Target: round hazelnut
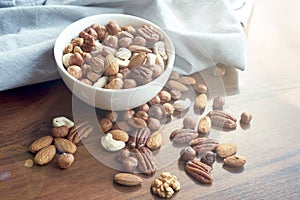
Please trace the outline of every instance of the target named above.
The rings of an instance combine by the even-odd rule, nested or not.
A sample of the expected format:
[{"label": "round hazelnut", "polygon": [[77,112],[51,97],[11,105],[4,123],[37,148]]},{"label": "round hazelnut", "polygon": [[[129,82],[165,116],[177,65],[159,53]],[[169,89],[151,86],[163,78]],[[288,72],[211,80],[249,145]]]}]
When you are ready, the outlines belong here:
[{"label": "round hazelnut", "polygon": [[150,118],[147,120],[148,128],[152,131],[157,131],[159,129],[161,125],[160,120],[156,119],[157,118]]},{"label": "round hazelnut", "polygon": [[150,105],[160,104],[161,102],[161,100],[159,96],[157,95],[153,97],[149,102]]},{"label": "round hazelnut", "polygon": [[132,172],[134,172],[138,164],[138,162],[136,158],[131,156],[126,158],[125,158],[122,163],[122,165],[125,171]]},{"label": "round hazelnut", "polygon": [[52,130],[52,136],[55,137],[63,137],[67,136],[69,132],[69,128],[66,126],[62,126],[58,127],[53,127]]},{"label": "round hazelnut", "polygon": [[148,116],[147,112],[140,110],[141,111],[137,111],[135,114],[135,116],[142,119],[146,121],[149,117],[149,114]]},{"label": "round hazelnut", "polygon": [[70,57],[69,63],[70,65],[74,65],[81,66],[83,63],[83,59],[80,53],[76,52]]},{"label": "round hazelnut", "polygon": [[240,123],[241,122],[243,124],[249,124],[252,119],[252,115],[251,114],[247,112],[243,112],[241,115]]},{"label": "round hazelnut", "polygon": [[153,117],[157,119],[161,119],[162,118],[164,114],[162,109],[160,105],[153,105],[149,108],[148,115],[149,113],[149,117]]},{"label": "round hazelnut", "polygon": [[107,118],[102,118],[101,120],[100,118],[99,125],[100,127],[104,133],[108,132],[112,127],[112,121]]},{"label": "round hazelnut", "polygon": [[120,27],[116,22],[112,21],[111,21],[107,23],[106,28],[107,32],[111,35],[117,35],[120,31],[121,33],[121,29]]},{"label": "round hazelnut", "polygon": [[183,124],[185,128],[190,129],[194,129],[196,125],[196,120],[194,118],[187,116],[189,117],[185,117],[183,121]]},{"label": "round hazelnut", "polygon": [[196,151],[191,147],[189,146],[181,150],[180,155],[180,159],[185,161],[194,160],[194,159],[196,156]]},{"label": "round hazelnut", "polygon": [[146,112],[148,112],[150,107],[149,106],[148,104],[144,104],[140,106],[139,105],[138,110]]},{"label": "round hazelnut", "polygon": [[202,93],[206,93],[207,91],[207,86],[201,83],[197,83],[196,85],[195,83],[194,89],[196,92],[202,94]]},{"label": "round hazelnut", "polygon": [[118,118],[118,113],[114,111],[110,111],[106,114],[106,118],[107,118],[112,122],[116,122]]},{"label": "round hazelnut", "polygon": [[119,162],[123,162],[126,158],[130,157],[131,151],[130,153],[129,149],[125,148],[120,151],[118,153],[116,157],[117,161]]},{"label": "round hazelnut", "polygon": [[125,121],[131,118],[135,115],[135,111],[131,109],[130,110],[124,111],[122,117],[123,115],[123,120]]},{"label": "round hazelnut", "polygon": [[171,80],[178,80],[180,78],[180,74],[176,71],[172,71],[169,78]]},{"label": "round hazelnut", "polygon": [[59,155],[57,160],[58,166],[62,169],[66,169],[70,167],[74,161],[74,157],[73,154],[68,153],[64,153]]},{"label": "round hazelnut", "polygon": [[82,70],[79,66],[75,65],[72,65],[67,68],[68,73],[72,75],[74,78],[79,79],[82,77]]},{"label": "round hazelnut", "polygon": [[168,92],[163,90],[161,91],[160,91],[158,95],[160,98],[161,102],[169,102],[171,99],[171,94]]},{"label": "round hazelnut", "polygon": [[218,96],[214,98],[213,103],[213,109],[216,110],[222,110],[225,103],[224,99],[220,96]]},{"label": "round hazelnut", "polygon": [[124,79],[124,86],[123,84],[124,89],[131,88],[133,88],[137,86],[137,84],[135,80],[133,79]]}]

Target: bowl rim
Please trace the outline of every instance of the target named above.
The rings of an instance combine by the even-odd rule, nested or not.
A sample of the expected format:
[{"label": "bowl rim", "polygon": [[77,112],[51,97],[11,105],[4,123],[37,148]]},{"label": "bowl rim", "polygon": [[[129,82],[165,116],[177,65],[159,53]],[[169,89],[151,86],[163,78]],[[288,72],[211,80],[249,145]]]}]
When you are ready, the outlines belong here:
[{"label": "bowl rim", "polygon": [[[119,92],[124,93],[141,89],[148,88],[146,87],[153,84],[157,84],[159,79],[163,74],[168,72],[168,70],[172,70],[174,64],[175,58],[175,48],[173,42],[167,33],[160,27],[154,23],[146,19],[132,15],[117,13],[108,13],[106,14],[99,14],[86,17],[80,19],[73,22],[64,28],[57,37],[55,41],[53,52],[54,52],[54,57],[56,64],[57,68],[59,68],[66,76],[74,81],[74,85],[78,84],[81,86],[97,91],[107,93]],[[77,25],[83,22],[89,22],[87,26],[82,28],[82,30],[94,23],[95,19],[102,17],[107,17],[105,18],[114,17],[120,17],[118,18],[125,17],[131,20],[136,20],[151,25],[160,31],[164,34],[164,41],[167,41],[168,49],[167,51],[168,55],[168,60],[163,73],[150,82],[149,83],[132,88],[117,89],[113,89],[101,88],[86,84],[80,81],[68,73],[62,63],[62,57],[63,53],[61,52],[64,50],[58,47],[62,46],[58,43],[64,38],[65,33]],[[116,20],[115,18],[111,20]],[[76,33],[77,35],[80,33]]]}]

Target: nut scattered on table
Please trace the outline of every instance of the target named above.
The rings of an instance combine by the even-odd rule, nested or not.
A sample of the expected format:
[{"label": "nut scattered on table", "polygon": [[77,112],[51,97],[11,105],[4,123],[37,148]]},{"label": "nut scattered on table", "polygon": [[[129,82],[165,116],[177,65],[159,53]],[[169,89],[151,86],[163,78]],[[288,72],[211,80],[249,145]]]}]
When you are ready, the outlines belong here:
[{"label": "nut scattered on table", "polygon": [[39,165],[45,165],[51,162],[53,158],[54,158],[56,153],[56,149],[54,145],[49,145],[43,148],[39,151],[38,152],[35,156],[34,158],[34,162]]},{"label": "nut scattered on table", "polygon": [[180,182],[178,181],[176,176],[171,174],[170,172],[162,172],[159,178],[154,179],[151,185],[151,191],[159,196],[163,198],[171,198],[175,192],[179,191],[180,189]]},{"label": "nut scattered on table", "polygon": [[142,184],[143,180],[142,178],[134,174],[128,173],[118,173],[114,175],[114,179],[118,184],[126,186],[137,186]]},{"label": "nut scattered on table", "polygon": [[243,124],[249,124],[252,119],[252,115],[251,114],[247,112],[243,112],[241,115],[240,123],[241,122]]},{"label": "nut scattered on table", "polygon": [[53,137],[49,135],[50,136],[44,136],[40,138],[39,138],[33,142],[31,144],[28,149],[30,152],[35,153],[39,151],[43,148],[50,145],[52,143],[53,139]]},{"label": "nut scattered on table", "polygon": [[63,169],[67,169],[73,164],[74,160],[74,155],[69,153],[63,153],[59,155],[57,159],[57,163],[60,168]]},{"label": "nut scattered on table", "polygon": [[232,143],[221,143],[223,144],[219,144],[216,148],[216,152],[219,157],[224,158],[231,156],[235,154],[237,150],[237,145]]},{"label": "nut scattered on table", "polygon": [[192,160],[187,162],[185,168],[186,172],[196,180],[202,183],[206,184],[210,184],[214,181],[213,180],[211,176],[210,173],[212,169],[211,167],[201,162],[196,160]]},{"label": "nut scattered on table", "polygon": [[231,167],[236,168],[240,168],[244,166],[246,162],[246,158],[244,156],[234,155],[232,156],[226,157],[224,160],[224,164],[225,164]]}]

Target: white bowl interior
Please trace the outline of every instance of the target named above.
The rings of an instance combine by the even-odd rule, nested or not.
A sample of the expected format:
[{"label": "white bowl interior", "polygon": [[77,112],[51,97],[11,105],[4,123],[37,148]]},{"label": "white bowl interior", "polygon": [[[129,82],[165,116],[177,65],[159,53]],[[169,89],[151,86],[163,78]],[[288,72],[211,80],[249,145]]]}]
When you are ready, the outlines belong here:
[{"label": "white bowl interior", "polygon": [[[99,14],[101,15],[90,16],[77,21],[71,24],[63,30],[56,40],[54,48],[54,55],[59,73],[65,84],[72,92],[76,96],[81,100],[90,105],[101,109],[118,111],[121,110],[125,110],[137,107],[145,103],[151,99],[163,88],[166,83],[173,68],[175,57],[175,49],[171,40],[163,30],[151,22],[144,19],[133,16],[122,14]],[[150,24],[164,33],[165,37],[164,42],[165,42],[168,58],[168,62],[163,73],[158,78],[147,84],[131,89],[121,89],[117,90],[98,88],[84,84],[69,74],[65,69],[62,63],[63,50],[67,44],[71,41],[72,38],[77,37],[79,33],[87,27],[95,23],[103,25],[107,24],[110,21],[114,21],[120,25],[120,26],[131,25],[138,27],[146,24]]]}]

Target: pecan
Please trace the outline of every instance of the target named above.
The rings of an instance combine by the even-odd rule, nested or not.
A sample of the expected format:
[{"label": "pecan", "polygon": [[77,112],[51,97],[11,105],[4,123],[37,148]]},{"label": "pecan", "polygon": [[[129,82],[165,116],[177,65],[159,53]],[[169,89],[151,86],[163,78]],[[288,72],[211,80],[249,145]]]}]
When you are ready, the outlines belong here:
[{"label": "pecan", "polygon": [[133,68],[131,72],[131,77],[136,80],[137,84],[139,85],[143,85],[148,83],[152,81],[152,76],[153,72],[148,68],[143,66],[140,66]]},{"label": "pecan", "polygon": [[173,131],[172,132],[170,135],[170,139],[175,143],[187,143],[193,140],[193,139],[198,137],[198,132],[194,130],[190,129],[177,129]]},{"label": "pecan", "polygon": [[237,126],[237,122],[236,124],[237,119],[232,115],[219,110],[212,110],[214,111],[210,111],[207,115],[211,118],[212,125],[218,127],[228,129],[235,129]]},{"label": "pecan", "polygon": [[154,26],[148,25],[143,25],[142,27],[137,30],[139,34],[145,38],[147,40],[154,43],[154,42],[158,42],[159,40],[163,39],[163,34],[158,30],[153,27]]},{"label": "pecan", "polygon": [[199,161],[194,160],[192,161],[188,161],[185,167],[186,172],[193,177],[193,178],[202,183],[209,184],[213,182],[213,180],[210,174],[210,172],[212,169],[211,167]]},{"label": "pecan", "polygon": [[200,154],[201,154],[208,151],[214,151],[219,143],[217,140],[211,138],[203,137],[201,138],[196,138],[190,141],[189,145],[194,148],[197,153]]},{"label": "pecan", "polygon": [[139,169],[141,173],[148,174],[148,175],[151,174],[155,173],[157,166],[156,168],[155,160],[151,151],[151,150],[146,147],[142,147],[138,149],[133,149],[132,151],[135,157],[137,158],[138,162],[138,169]]},{"label": "pecan", "polygon": [[74,126],[70,131],[67,137],[67,138],[75,144],[79,143],[81,139],[87,137],[93,130],[93,126],[89,124],[89,122],[87,121],[85,121],[79,124]]},{"label": "pecan", "polygon": [[151,133],[150,129],[146,127],[146,128],[139,129],[135,129],[131,135],[130,134],[129,139],[128,143],[131,148],[139,148],[145,145]]}]

